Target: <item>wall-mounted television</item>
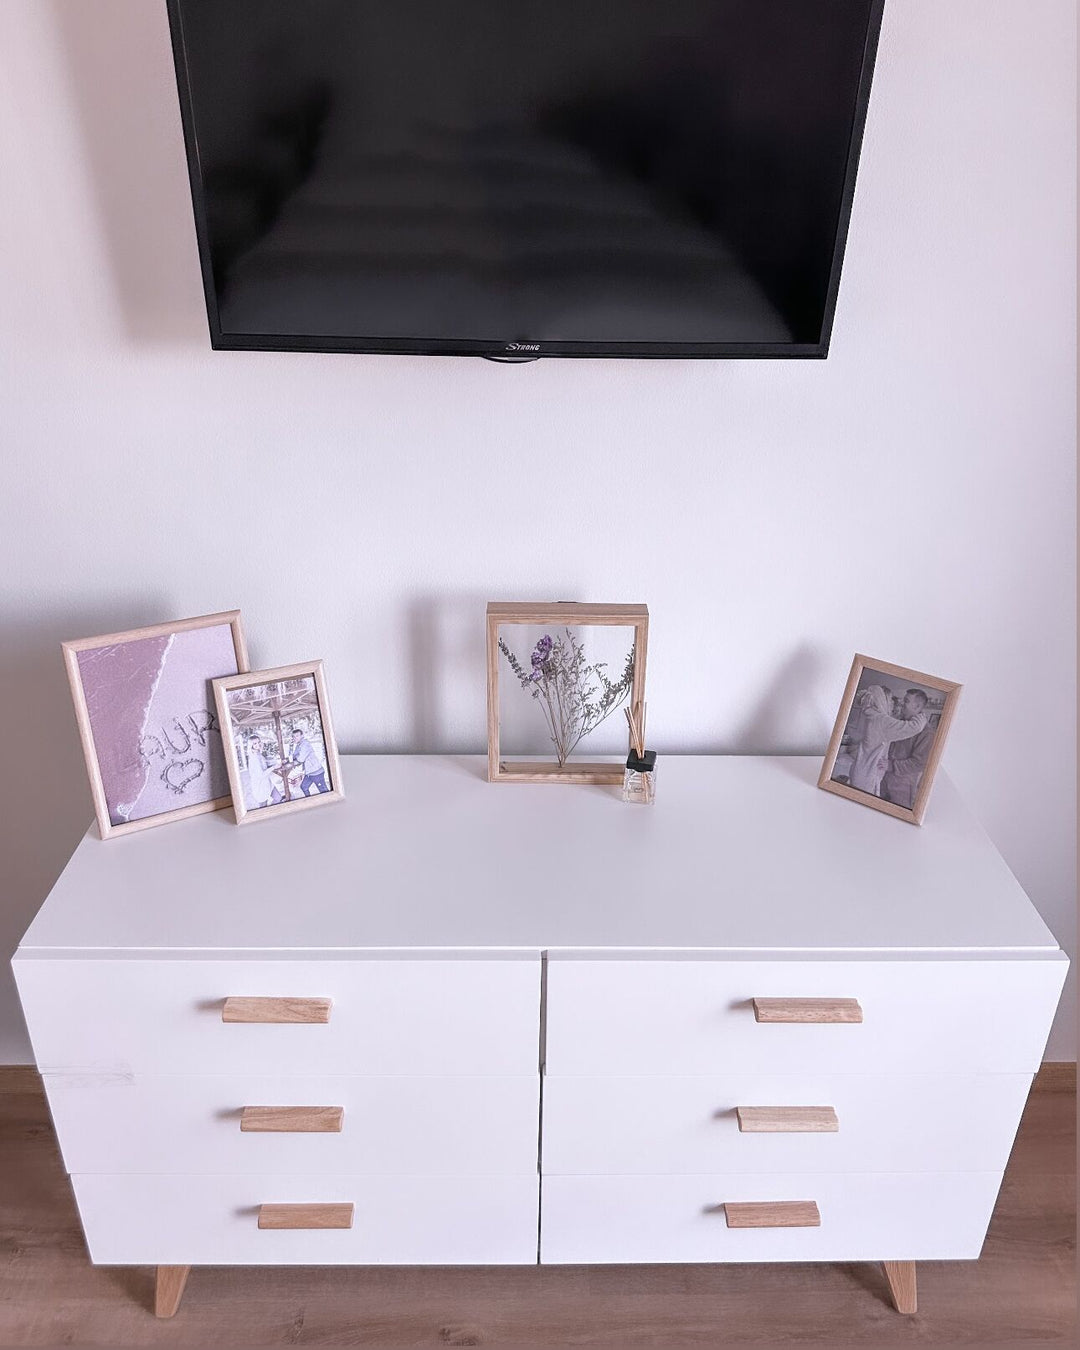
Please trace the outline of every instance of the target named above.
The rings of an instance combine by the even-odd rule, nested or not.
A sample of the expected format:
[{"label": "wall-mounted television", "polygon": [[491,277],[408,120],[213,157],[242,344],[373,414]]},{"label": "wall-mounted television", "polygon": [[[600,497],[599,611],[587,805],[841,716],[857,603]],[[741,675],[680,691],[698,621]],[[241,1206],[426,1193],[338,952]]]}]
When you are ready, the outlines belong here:
[{"label": "wall-mounted television", "polygon": [[483,355],[494,357],[824,357],[828,351],[884,0],[167,0],[212,344],[215,348]]}]

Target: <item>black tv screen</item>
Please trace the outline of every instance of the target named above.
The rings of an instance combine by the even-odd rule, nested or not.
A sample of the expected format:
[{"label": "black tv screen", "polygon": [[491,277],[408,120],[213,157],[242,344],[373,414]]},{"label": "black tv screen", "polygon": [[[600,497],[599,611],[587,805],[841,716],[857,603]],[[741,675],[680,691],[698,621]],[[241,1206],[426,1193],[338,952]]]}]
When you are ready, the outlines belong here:
[{"label": "black tv screen", "polygon": [[217,348],[533,356],[825,356],[828,349],[883,0],[168,0],[212,344]]}]

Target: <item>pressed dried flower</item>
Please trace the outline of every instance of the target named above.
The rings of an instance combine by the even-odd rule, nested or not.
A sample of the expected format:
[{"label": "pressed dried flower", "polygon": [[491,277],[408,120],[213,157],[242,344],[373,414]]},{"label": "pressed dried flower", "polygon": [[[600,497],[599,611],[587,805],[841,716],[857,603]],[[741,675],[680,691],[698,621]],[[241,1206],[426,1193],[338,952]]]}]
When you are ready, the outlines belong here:
[{"label": "pressed dried flower", "polygon": [[568,627],[558,638],[546,634],[537,642],[530,658],[532,670],[527,673],[501,636],[497,644],[523,689],[537,702],[545,719],[559,766],[563,766],[576,746],[625,701],[631,690],[634,666],[634,647],[629,650],[620,680],[613,682],[607,676],[607,662],[586,665],[583,644]]}]

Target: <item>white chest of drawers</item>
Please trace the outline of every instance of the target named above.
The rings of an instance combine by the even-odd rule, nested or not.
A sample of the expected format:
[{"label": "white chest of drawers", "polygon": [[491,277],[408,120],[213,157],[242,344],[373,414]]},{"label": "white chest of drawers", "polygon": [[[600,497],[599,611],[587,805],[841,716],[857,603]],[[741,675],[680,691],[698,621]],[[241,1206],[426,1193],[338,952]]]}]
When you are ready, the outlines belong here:
[{"label": "white chest of drawers", "polygon": [[255,831],[237,830],[225,812],[108,842],[85,838],[15,954],[16,979],[93,1261],[159,1266],[159,1313],[173,1312],[192,1264],[416,1264],[884,1260],[900,1307],[912,1307],[915,1260],[977,1257],[1068,964],[1052,936],[946,780],[921,831],[815,790],[816,761],[794,758],[668,758],[656,807],[624,807],[614,789],[488,785],[480,758],[346,758],[347,801]]}]

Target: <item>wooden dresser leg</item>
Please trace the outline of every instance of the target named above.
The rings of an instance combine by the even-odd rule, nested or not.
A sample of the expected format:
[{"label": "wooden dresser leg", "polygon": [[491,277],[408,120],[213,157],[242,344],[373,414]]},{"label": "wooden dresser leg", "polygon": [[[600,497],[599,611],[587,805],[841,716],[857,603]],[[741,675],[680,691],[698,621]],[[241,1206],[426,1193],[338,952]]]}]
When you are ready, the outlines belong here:
[{"label": "wooden dresser leg", "polygon": [[160,1266],[156,1267],[155,1315],[159,1318],[171,1318],[178,1310],[190,1271],[190,1266]]},{"label": "wooden dresser leg", "polygon": [[891,1262],[885,1261],[883,1267],[896,1310],[903,1314],[913,1314],[917,1312],[916,1262],[912,1261]]}]

